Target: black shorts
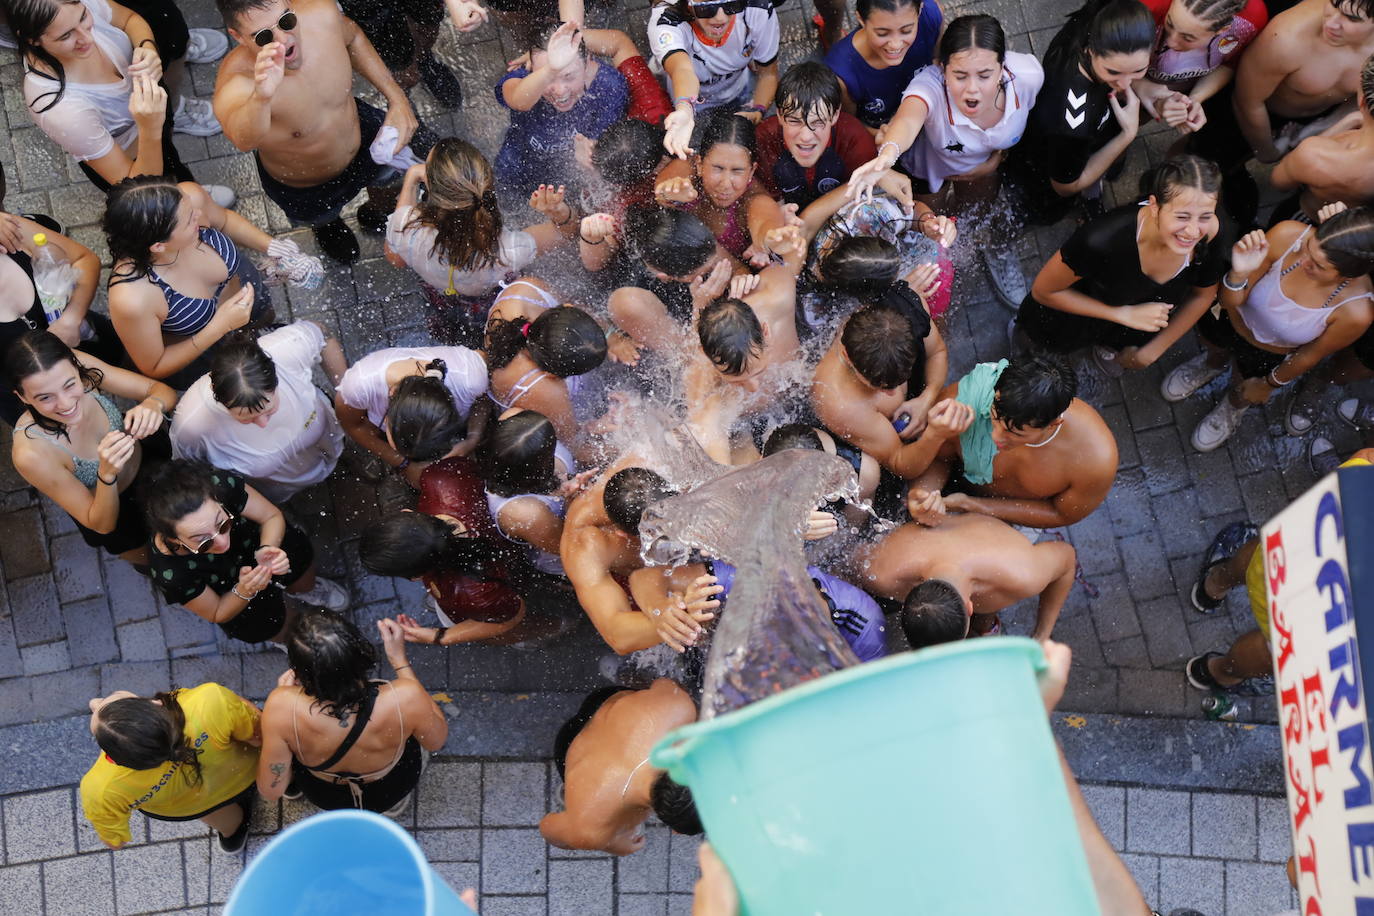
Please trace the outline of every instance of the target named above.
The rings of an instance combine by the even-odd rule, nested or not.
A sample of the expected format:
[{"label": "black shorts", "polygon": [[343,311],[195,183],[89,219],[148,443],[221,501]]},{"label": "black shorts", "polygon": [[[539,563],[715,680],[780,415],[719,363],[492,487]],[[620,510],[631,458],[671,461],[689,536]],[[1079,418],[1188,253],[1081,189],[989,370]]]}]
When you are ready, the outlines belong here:
[{"label": "black shorts", "polygon": [[1369,371],[1374,372],[1374,326],[1372,326],[1352,345],[1351,350],[1356,359]]},{"label": "black shorts", "polygon": [[1201,336],[1214,345],[1231,352],[1242,377],[1248,379],[1265,378],[1286,359],[1287,354],[1273,353],[1256,347],[1238,333],[1227,316],[1216,317],[1210,308],[1197,323],[1196,330]]},{"label": "black shorts", "polygon": [[1143,346],[1153,339],[1153,334],[1129,328],[1114,322],[1069,313],[1047,307],[1028,294],[1023,301],[1017,314],[1016,323],[1038,348],[1061,354],[1069,354],[1097,344],[1117,351],[1131,346]]},{"label": "black shorts", "polygon": [[416,54],[416,47],[408,23],[431,29],[437,28],[444,18],[445,8],[441,0],[347,0],[341,0],[340,5],[344,13],[356,23],[370,41],[389,69],[393,71],[403,70],[411,64]]},{"label": "black shorts", "polygon": [[281,546],[288,556],[291,570],[288,577],[273,577],[273,584],[257,594],[237,616],[219,625],[226,635],[244,642],[257,643],[269,641],[281,631],[286,621],[285,594],[283,586],[294,584],[314,563],[313,545],[307,535],[295,526],[288,524]]},{"label": "black shorts", "polygon": [[[1207,119],[1202,129],[1192,135],[1188,145],[1189,150],[1216,163],[1224,173],[1232,173],[1253,158],[1253,150],[1240,128],[1234,112],[1233,101],[1234,79],[1227,86],[1203,103]],[[1326,116],[1335,106],[1322,112],[1308,116],[1292,118],[1269,113],[1271,129],[1275,135],[1285,126],[1291,123],[1304,125]]]},{"label": "black shorts", "polygon": [[[369,148],[385,120],[385,112],[355,98],[360,125],[360,144],[355,156],[340,173],[316,186],[302,188],[285,185],[268,174],[256,152],[254,156],[261,183],[267,196],[280,207],[294,226],[320,226],[334,221],[343,208],[360,192],[367,188],[393,182],[400,177],[395,169],[373,162]],[[421,123],[410,143],[411,150],[421,159],[425,158],[438,138]]]},{"label": "black shorts", "polygon": [[[376,781],[361,784],[362,809],[378,813],[382,813],[395,806],[414,790],[424,769],[424,752],[415,737],[409,737],[399,761],[386,775]],[[355,805],[352,793],[347,783],[337,784],[316,776],[297,762],[293,767],[292,776],[297,786],[311,803],[323,810],[354,809]]]},{"label": "black shorts", "polygon": [[256,782],[250,782],[247,788],[233,796],[197,814],[178,816],[170,816],[160,815],[138,809],[145,816],[151,819],[169,822],[182,822],[198,820],[206,816],[232,804],[239,804],[246,814],[251,810],[256,793]]},{"label": "black shorts", "polygon": [[151,536],[146,527],[144,514],[138,496],[141,481],[148,472],[171,458],[171,447],[165,424],[158,432],[141,441],[141,460],[138,475],[120,495],[118,515],[114,530],[105,534],[98,533],[77,523],[77,529],[85,543],[113,555],[118,555],[137,548],[146,546]]},{"label": "black shorts", "polygon": [[561,726],[555,737],[553,759],[561,778],[565,775],[567,754],[574,740],[604,703],[617,694],[635,689],[614,685],[598,687],[586,697],[576,713]]},{"label": "black shorts", "polygon": [[629,285],[643,289],[655,295],[662,303],[670,316],[681,324],[690,325],[693,313],[691,290],[689,284],[675,281],[662,281],[642,267]]}]

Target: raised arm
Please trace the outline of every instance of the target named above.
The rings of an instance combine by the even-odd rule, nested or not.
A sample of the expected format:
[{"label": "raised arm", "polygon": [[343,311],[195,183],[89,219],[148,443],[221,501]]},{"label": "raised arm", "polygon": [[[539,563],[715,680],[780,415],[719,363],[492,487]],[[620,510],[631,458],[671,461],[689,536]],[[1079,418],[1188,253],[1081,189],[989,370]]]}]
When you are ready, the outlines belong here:
[{"label": "raised arm", "polygon": [[285,49],[281,43],[274,41],[257,50],[252,70],[223,68],[219,73],[213,98],[213,108],[224,134],[237,149],[249,152],[258,148],[269,132],[271,125],[271,111],[273,99],[285,75]]},{"label": "raised arm", "polygon": [[569,547],[563,551],[564,568],[575,590],[579,603],[599,633],[614,652],[621,655],[652,646],[661,641],[655,628],[644,614],[635,611],[625,590],[615,581],[604,564],[598,562],[592,551],[581,548],[576,542],[581,539],[578,533],[573,533],[569,540]]}]

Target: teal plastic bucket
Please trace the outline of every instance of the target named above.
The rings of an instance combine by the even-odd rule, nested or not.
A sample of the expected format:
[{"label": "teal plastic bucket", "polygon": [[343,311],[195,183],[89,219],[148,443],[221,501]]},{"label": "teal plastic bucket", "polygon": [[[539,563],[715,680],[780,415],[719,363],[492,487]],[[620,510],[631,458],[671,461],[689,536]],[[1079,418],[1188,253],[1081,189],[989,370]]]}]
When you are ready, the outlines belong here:
[{"label": "teal plastic bucket", "polygon": [[369,811],[339,810],[316,815],[294,824],[273,839],[252,859],[238,881],[225,907],[224,916],[346,916],[353,913],[369,916],[475,916],[431,867],[411,835],[387,818]]},{"label": "teal plastic bucket", "polygon": [[691,788],[709,839],[734,876],[744,911],[752,916],[917,916],[1096,916],[1099,911],[1035,675],[1046,667],[1042,650],[1029,638],[983,638],[909,653],[843,670],[717,717],[672,731],[652,750],[651,761]]}]

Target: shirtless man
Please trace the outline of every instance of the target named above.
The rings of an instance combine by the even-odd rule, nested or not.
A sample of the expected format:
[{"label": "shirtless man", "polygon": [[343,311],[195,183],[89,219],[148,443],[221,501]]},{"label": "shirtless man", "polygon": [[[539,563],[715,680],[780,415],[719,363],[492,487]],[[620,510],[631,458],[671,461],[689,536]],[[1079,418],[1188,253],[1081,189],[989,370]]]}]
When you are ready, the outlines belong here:
[{"label": "shirtless man", "polygon": [[1361,70],[1358,110],[1327,131],[1304,140],[1281,160],[1271,174],[1270,181],[1277,189],[1300,192],[1301,209],[1314,224],[1321,206],[1341,201],[1351,208],[1374,202],[1374,171],[1368,167],[1374,159],[1374,56],[1370,56]]},{"label": "shirtless man", "polygon": [[560,848],[602,851],[626,856],[643,848],[646,839],[642,826],[652,809],[666,822],[674,819],[664,800],[687,793],[662,770],[648,764],[649,752],[667,732],[697,720],[697,708],[689,695],[671,680],[659,678],[644,690],[603,687],[589,695],[578,712],[561,727],[555,742],[555,762],[564,781],[564,811],[547,814],[540,822],[540,832],[549,843]]},{"label": "shirtless man", "polygon": [[[434,140],[420,125],[405,94],[362,31],[329,0],[217,0],[230,35],[238,44],[221,62],[213,104],[226,136],[238,149],[255,152],[262,187],[294,225],[311,225],[322,250],[337,261],[350,262],[358,257],[357,239],[339,217],[341,209],[361,191],[397,176],[395,169],[375,163],[368,149],[383,127],[397,130],[393,154],[409,146],[422,161]],[[354,71],[384,94],[388,108],[386,114],[353,97]],[[364,226],[380,232],[392,207],[369,201],[358,213]]]},{"label": "shirtless man", "polygon": [[760,391],[760,376],[771,368],[796,360],[802,353],[796,326],[796,281],[806,249],[799,238],[789,247],[789,256],[783,263],[771,265],[757,274],[741,274],[732,278],[728,297],[716,300],[699,311],[696,322],[697,335],[703,353],[722,381],[752,394]]},{"label": "shirtless man", "polygon": [[1039,595],[1036,625],[1031,636],[1039,641],[1047,640],[1074,582],[1077,555],[1070,544],[1053,540],[1034,544],[1003,521],[974,513],[948,516],[933,528],[909,521],[864,550],[855,558],[856,580],[876,595],[903,602],[901,625],[913,649],[964,638],[970,632],[980,635],[994,630],[997,612],[1023,599]]},{"label": "shirtless man", "polygon": [[906,480],[915,479],[929,468],[946,439],[971,423],[972,414],[967,407],[950,400],[940,400],[929,410],[924,428],[914,441],[904,443],[892,418],[908,402],[908,386],[920,341],[916,341],[908,319],[894,309],[867,305],[850,316],[815,371],[810,391],[812,408],[824,426],[841,439],[876,459],[880,465]]},{"label": "shirtless man", "polygon": [[[983,382],[983,402],[975,406],[960,404],[969,412],[961,415],[961,428],[939,423],[936,435],[946,436],[928,470],[920,476],[915,486],[933,495],[958,476],[961,490],[943,496],[943,509],[989,515],[1012,523],[1041,529],[1074,524],[1098,508],[1110,490],[1119,464],[1115,437],[1095,409],[1075,396],[1077,386],[1074,371],[1062,356],[1043,354],[1019,357],[998,374],[990,389]],[[963,402],[977,399],[971,380],[979,373],[996,372],[996,364],[983,364],[941,393],[944,399],[960,398],[961,386],[968,386]]]}]

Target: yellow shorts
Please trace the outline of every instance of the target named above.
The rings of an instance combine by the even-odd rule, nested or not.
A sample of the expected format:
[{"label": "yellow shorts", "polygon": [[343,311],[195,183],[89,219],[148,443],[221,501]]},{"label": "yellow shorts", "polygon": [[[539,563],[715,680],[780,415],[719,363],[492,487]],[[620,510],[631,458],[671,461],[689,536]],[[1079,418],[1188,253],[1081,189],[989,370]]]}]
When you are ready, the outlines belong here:
[{"label": "yellow shorts", "polygon": [[1266,577],[1264,567],[1264,551],[1256,547],[1246,568],[1245,583],[1252,612],[1259,628],[1267,640],[1270,636],[1269,627],[1269,608]]}]

